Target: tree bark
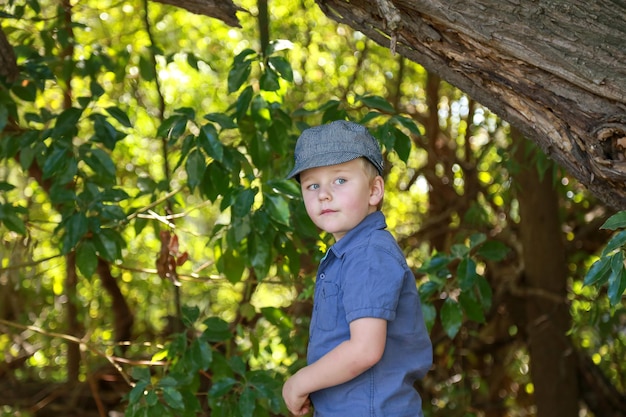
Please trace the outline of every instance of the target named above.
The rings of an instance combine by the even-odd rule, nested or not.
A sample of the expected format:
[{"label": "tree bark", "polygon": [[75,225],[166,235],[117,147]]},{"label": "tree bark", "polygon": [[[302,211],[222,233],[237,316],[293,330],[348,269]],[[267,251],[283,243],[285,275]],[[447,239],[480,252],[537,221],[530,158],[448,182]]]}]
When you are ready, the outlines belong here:
[{"label": "tree bark", "polygon": [[487,0],[468,2],[460,0],[315,0],[327,16],[364,33],[373,40],[416,62],[462,90],[516,127],[604,202],[618,209],[626,209],[626,60],[626,3],[613,0],[583,2],[579,0],[540,0],[531,2]]},{"label": "tree bark", "polygon": [[520,233],[523,250],[524,284],[529,289],[525,304],[526,321],[525,327],[530,355],[530,366],[538,417],[577,417],[579,410],[578,397],[579,399],[576,356],[567,337],[571,325],[567,297],[567,279],[568,275],[564,243],[560,226],[558,197],[549,174],[541,178],[532,159],[525,150],[525,140],[519,132],[513,130],[512,135],[517,146],[516,157],[520,169],[515,178],[520,214]]}]

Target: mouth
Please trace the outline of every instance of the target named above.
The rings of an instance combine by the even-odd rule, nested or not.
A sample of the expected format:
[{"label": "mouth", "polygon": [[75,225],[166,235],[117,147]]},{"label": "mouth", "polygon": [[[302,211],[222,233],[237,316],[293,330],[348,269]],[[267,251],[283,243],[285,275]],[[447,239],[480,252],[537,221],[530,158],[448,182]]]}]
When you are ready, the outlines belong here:
[{"label": "mouth", "polygon": [[321,211],[321,215],[330,214],[328,213],[333,213],[336,211],[329,209],[325,209]]}]

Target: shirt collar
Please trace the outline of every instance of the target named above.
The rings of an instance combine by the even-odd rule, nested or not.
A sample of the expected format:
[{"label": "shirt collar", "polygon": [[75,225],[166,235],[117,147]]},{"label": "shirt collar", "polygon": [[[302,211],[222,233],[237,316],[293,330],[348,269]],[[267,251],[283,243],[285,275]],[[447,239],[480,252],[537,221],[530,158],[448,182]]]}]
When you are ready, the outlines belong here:
[{"label": "shirt collar", "polygon": [[387,227],[384,215],[381,211],[376,211],[367,216],[355,227],[346,233],[343,238],[328,249],[332,251],[337,258],[342,257],[344,253],[358,244],[369,235],[372,230],[380,229],[384,229]]}]

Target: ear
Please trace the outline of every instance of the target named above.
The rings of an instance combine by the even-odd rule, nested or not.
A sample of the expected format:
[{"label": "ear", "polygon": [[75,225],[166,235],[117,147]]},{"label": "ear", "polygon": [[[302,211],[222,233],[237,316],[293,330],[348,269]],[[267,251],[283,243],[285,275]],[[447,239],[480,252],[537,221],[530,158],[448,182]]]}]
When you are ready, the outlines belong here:
[{"label": "ear", "polygon": [[384,182],[383,178],[378,174],[371,182],[370,186],[370,190],[369,205],[372,206],[377,206],[382,201],[384,194]]}]

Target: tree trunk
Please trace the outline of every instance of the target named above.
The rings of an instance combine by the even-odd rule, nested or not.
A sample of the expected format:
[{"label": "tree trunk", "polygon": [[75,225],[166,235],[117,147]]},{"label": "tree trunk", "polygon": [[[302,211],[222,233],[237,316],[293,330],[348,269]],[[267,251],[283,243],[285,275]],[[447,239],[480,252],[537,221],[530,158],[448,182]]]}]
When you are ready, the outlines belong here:
[{"label": "tree trunk", "polygon": [[520,213],[520,231],[523,253],[526,317],[525,330],[528,336],[528,346],[530,354],[530,366],[538,417],[577,417],[579,410],[579,398],[576,357],[566,336],[570,328],[569,309],[567,303],[567,268],[564,244],[560,227],[558,197],[549,173],[541,178],[531,155],[526,151],[528,144],[520,133],[513,129],[512,136],[517,147],[516,158],[521,170],[515,177]]},{"label": "tree trunk", "polygon": [[475,2],[439,0],[316,0],[325,14],[362,32],[373,40],[420,64],[462,90],[512,124],[606,203],[620,209],[626,209],[626,44],[626,3],[608,0],[593,2],[574,0],[505,2],[490,0]]}]

